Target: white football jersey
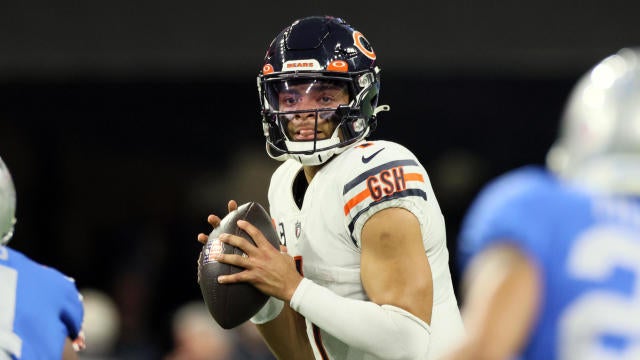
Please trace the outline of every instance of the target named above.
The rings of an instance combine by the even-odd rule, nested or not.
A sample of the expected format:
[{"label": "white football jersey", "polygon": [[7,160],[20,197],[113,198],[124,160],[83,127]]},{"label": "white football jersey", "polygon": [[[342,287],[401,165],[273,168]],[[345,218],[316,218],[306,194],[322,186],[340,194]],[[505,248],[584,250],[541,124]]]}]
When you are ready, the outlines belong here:
[{"label": "white football jersey", "polygon": [[[420,221],[424,247],[430,263],[433,279],[434,301],[431,324],[430,358],[436,359],[459,341],[464,332],[449,270],[444,219],[424,168],[410,151],[398,144],[387,141],[367,141],[338,155],[319,170],[307,188],[301,209],[296,203],[292,189],[295,180],[303,165],[293,159],[285,162],[273,173],[268,194],[270,210],[283,244],[287,246],[288,253],[295,258],[298,268],[305,277],[343,297],[362,300],[368,300],[360,279],[361,231],[366,221],[375,213],[388,207],[400,207],[411,211]],[[307,320],[307,333],[317,359],[373,359],[370,355],[351,347],[316,327]]]}]

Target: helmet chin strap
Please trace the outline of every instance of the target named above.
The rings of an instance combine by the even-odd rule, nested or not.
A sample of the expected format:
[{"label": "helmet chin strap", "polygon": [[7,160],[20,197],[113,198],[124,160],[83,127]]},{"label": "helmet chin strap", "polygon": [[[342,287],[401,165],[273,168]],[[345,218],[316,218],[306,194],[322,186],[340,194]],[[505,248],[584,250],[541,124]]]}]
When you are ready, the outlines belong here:
[{"label": "helmet chin strap", "polygon": [[[370,132],[369,128],[352,142],[344,146],[339,147],[340,141],[339,132],[340,128],[336,127],[333,132],[331,137],[327,139],[305,142],[285,140],[285,143],[289,151],[299,152],[297,153],[286,153],[279,155],[275,155],[271,149],[269,144],[266,145],[268,155],[272,158],[279,161],[284,161],[288,159],[293,159],[305,166],[317,166],[325,163],[334,156],[341,153],[357,144],[365,138]],[[307,151],[313,151],[315,143],[315,149],[319,149],[310,154],[305,154],[300,152]]]},{"label": "helmet chin strap", "polygon": [[[294,159],[306,166],[315,166],[323,164],[333,156],[340,148],[336,147],[341,142],[338,133],[338,128],[337,126],[332,135],[329,139],[318,140],[306,142],[301,142],[285,140],[285,143],[289,151],[297,152],[299,153],[288,154],[290,158]],[[299,152],[306,151],[312,151],[314,146],[316,150],[311,154],[304,154]]]},{"label": "helmet chin strap", "polygon": [[373,114],[374,116],[381,112],[385,111],[386,112],[391,110],[389,105],[382,105],[378,106],[374,109]]}]

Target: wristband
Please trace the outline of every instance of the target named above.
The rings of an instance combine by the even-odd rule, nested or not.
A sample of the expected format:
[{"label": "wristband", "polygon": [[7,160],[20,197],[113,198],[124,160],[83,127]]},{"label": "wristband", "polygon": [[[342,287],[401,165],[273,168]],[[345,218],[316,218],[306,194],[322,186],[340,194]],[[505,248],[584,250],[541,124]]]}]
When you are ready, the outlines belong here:
[{"label": "wristband", "polygon": [[272,296],[271,296],[263,307],[252,317],[250,319],[251,322],[258,325],[266,323],[273,320],[279,315],[282,310],[284,306],[284,302]]}]

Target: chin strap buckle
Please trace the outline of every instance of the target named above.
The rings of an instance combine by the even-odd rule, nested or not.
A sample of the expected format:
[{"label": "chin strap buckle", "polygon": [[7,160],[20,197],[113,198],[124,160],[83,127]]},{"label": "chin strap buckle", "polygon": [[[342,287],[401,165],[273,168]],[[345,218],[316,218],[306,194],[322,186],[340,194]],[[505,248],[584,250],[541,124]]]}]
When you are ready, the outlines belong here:
[{"label": "chin strap buckle", "polygon": [[374,109],[373,114],[374,116],[378,114],[379,112],[386,111],[390,111],[390,106],[388,105],[381,105],[379,106],[378,106]]}]

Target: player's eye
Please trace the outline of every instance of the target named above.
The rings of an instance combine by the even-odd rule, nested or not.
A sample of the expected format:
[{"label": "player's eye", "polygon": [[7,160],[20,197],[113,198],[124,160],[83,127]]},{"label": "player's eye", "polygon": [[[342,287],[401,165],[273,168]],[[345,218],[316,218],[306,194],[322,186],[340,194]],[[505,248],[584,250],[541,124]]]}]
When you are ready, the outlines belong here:
[{"label": "player's eye", "polygon": [[286,106],[294,106],[298,101],[298,97],[291,95],[287,95],[280,98],[280,104]]},{"label": "player's eye", "polygon": [[330,104],[334,102],[334,97],[328,95],[324,95],[320,97],[319,101],[320,103],[325,105]]}]

